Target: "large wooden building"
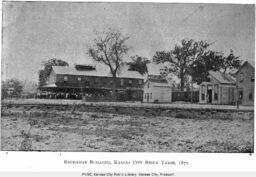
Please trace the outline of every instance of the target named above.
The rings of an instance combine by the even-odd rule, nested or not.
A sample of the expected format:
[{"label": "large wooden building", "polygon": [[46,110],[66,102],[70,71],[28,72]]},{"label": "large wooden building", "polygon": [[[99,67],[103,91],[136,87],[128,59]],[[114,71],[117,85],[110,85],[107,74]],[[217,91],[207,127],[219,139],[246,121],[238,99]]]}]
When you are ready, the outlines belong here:
[{"label": "large wooden building", "polygon": [[255,71],[254,67],[250,63],[246,61],[239,69],[236,73],[237,82],[239,99],[239,104],[246,105],[254,105],[254,83],[255,85],[254,79],[254,75]]},{"label": "large wooden building", "polygon": [[218,71],[209,71],[208,81],[207,82],[203,82],[200,84],[199,95],[199,103],[212,104],[235,104],[236,102],[236,82],[235,78],[231,76],[232,75],[226,73],[222,73]]},{"label": "large wooden building", "polygon": [[[55,97],[60,94],[67,96],[74,95],[80,98],[83,96],[89,101],[108,101],[112,100],[113,96],[112,92],[113,86],[113,78],[110,73],[93,67],[88,68],[84,67],[77,67],[77,64],[75,67],[59,66],[53,66],[50,74],[47,81],[47,84],[41,87],[40,90],[46,92],[54,93]],[[117,76],[116,81],[116,89],[117,95],[119,100],[124,101],[142,101],[143,97],[143,77],[138,72],[134,71],[130,71],[126,69]]]}]

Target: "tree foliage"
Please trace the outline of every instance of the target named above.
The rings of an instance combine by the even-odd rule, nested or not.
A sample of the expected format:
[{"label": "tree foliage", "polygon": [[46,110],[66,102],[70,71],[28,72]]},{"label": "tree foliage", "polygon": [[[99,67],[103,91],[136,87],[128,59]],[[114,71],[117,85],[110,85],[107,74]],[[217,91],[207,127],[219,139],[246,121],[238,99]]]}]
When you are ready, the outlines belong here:
[{"label": "tree foliage", "polygon": [[52,66],[68,66],[70,65],[66,62],[60,59],[53,58],[45,62],[43,62],[43,69],[39,70],[39,86],[41,86],[45,85],[48,78],[52,69]]},{"label": "tree foliage", "polygon": [[176,75],[180,78],[180,87],[182,91],[184,87],[188,81],[188,76],[191,76],[193,82],[197,82],[199,85],[203,81],[207,79],[208,73],[209,70],[217,71],[221,71],[225,73],[226,71],[239,68],[241,64],[241,62],[238,57],[234,55],[231,49],[229,56],[224,56],[224,54],[219,52],[213,51],[208,49],[211,44],[205,41],[200,41],[196,42],[193,40],[182,40],[181,45],[175,45],[174,49],[169,51],[159,51],[154,55],[153,60],[154,62],[159,63],[169,62],[171,64],[169,68],[169,73],[172,73]]},{"label": "tree foliage", "polygon": [[206,52],[196,60],[190,65],[190,72],[189,74],[191,75],[193,82],[195,82],[199,84],[203,81],[206,81],[208,76],[208,71],[213,70],[213,71],[217,71],[221,69],[223,62],[223,58],[221,53],[215,52],[210,50]]},{"label": "tree foliage", "polygon": [[212,70],[213,71],[220,71],[225,73],[228,70],[237,69],[240,67],[241,63],[241,62],[239,59],[239,57],[234,56],[232,49],[230,53],[228,56],[224,56],[224,54],[219,52],[211,51],[211,50],[206,52],[196,60],[190,65],[190,69],[191,73],[190,74],[192,77],[193,81],[198,83],[199,84],[207,79],[208,73],[208,71]]},{"label": "tree foliage", "polygon": [[205,41],[199,41],[197,42],[191,39],[192,40],[187,40],[183,39],[181,42],[181,45],[175,45],[174,49],[169,51],[162,51],[156,52],[156,53],[153,57],[153,61],[157,63],[164,63],[166,62],[170,63],[169,72],[176,74],[180,79],[180,86],[181,90],[183,90],[186,83],[187,77],[190,73],[190,67],[192,63],[205,53],[206,49],[211,45]]},{"label": "tree foliage", "polygon": [[124,56],[127,55],[129,48],[126,43],[126,41],[130,38],[127,36],[125,36],[120,32],[116,30],[110,29],[101,33],[97,32],[96,33],[96,37],[95,37],[93,46],[89,48],[88,53],[91,58],[96,61],[100,63],[102,63],[109,67],[111,73],[113,78],[113,92],[115,95],[116,81],[117,74],[121,71],[121,68],[124,63]]},{"label": "tree foliage", "polygon": [[241,65],[241,60],[239,60],[239,57],[234,55],[233,51],[231,48],[230,53],[228,56],[224,57],[223,58],[223,62],[221,68],[222,69],[223,69],[224,74],[228,69],[230,70],[234,69],[238,69]]},{"label": "tree foliage", "polygon": [[130,57],[132,61],[133,62],[128,62],[127,65],[129,66],[129,70],[133,71],[137,71],[141,74],[143,75],[144,74],[148,72],[147,65],[149,62],[150,64],[150,59],[149,61],[146,57],[142,57],[137,55],[135,56]]},{"label": "tree foliage", "polygon": [[11,80],[3,81],[2,82],[2,87],[1,85],[2,89],[2,98],[11,97],[20,97],[23,90],[23,86],[21,82],[19,80],[13,79],[9,79]]}]

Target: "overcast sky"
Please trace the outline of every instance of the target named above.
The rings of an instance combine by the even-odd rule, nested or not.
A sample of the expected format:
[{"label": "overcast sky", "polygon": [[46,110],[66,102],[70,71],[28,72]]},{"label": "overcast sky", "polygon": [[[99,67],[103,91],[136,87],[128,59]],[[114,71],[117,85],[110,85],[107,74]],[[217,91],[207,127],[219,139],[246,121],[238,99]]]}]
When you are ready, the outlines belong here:
[{"label": "overcast sky", "polygon": [[206,40],[210,42],[215,42],[212,49],[227,53],[233,48],[235,55],[240,56],[242,60],[247,60],[254,64],[254,59],[255,55],[254,50],[255,29],[254,18],[254,5],[234,5],[212,4],[168,4],[146,3],[82,3],[30,2],[3,2],[3,9],[4,14],[3,21],[2,79],[17,78],[22,80],[26,79],[37,81],[39,77],[37,73],[41,66],[42,61],[52,58],[59,58],[71,63],[87,63],[89,58],[86,52],[94,37],[94,30],[102,30],[108,28],[114,28],[130,36],[128,43],[131,47],[129,56],[137,54],[151,59],[156,51],[161,50],[167,50],[171,49],[184,38],[198,40]]}]

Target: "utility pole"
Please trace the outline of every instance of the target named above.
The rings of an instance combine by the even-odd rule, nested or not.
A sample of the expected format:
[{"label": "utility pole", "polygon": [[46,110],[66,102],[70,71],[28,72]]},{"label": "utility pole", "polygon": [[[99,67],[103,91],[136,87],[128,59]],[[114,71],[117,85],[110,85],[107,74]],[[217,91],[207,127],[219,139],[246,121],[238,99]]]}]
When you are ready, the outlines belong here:
[{"label": "utility pole", "polygon": [[236,104],[238,110],[239,108],[239,96],[238,83],[238,78],[236,78],[236,93],[237,91],[236,96]]},{"label": "utility pole", "polygon": [[191,78],[191,103],[193,103],[193,82]]}]

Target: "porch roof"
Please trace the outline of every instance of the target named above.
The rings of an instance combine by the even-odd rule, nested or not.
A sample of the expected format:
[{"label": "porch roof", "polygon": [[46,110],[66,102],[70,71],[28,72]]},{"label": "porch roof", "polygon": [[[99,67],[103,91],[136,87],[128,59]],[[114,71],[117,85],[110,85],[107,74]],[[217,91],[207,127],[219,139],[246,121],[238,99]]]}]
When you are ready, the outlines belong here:
[{"label": "porch roof", "polygon": [[208,82],[203,82],[199,85],[212,85],[214,83]]},{"label": "porch roof", "polygon": [[50,83],[52,84],[48,84],[41,87],[43,88],[56,88],[58,86],[54,83]]}]

